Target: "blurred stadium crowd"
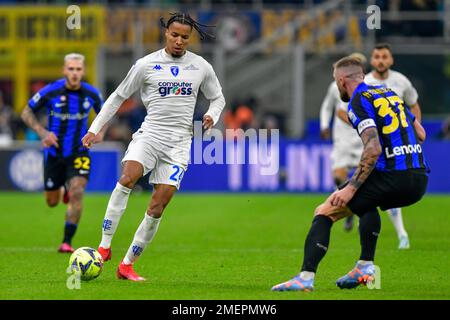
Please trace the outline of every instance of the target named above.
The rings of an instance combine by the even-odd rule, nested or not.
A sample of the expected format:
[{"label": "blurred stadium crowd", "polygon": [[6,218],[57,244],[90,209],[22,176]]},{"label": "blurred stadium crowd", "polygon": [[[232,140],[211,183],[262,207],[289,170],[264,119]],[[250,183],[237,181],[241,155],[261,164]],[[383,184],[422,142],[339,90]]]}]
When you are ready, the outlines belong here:
[{"label": "blurred stadium crowd", "polygon": [[[232,1],[218,0],[105,0],[101,1],[87,0],[80,0],[76,4],[97,4],[107,7],[145,7],[163,9],[176,8],[180,10],[188,10],[194,8],[201,8],[209,10],[231,9],[244,10],[248,9],[259,10],[266,8],[310,8],[328,2],[324,0],[283,0],[279,1],[271,0],[238,0]],[[222,118],[224,129],[249,128],[279,128],[283,134],[289,115],[278,112],[262,107],[263,101],[256,96],[250,94],[244,98],[240,97],[227,98],[227,106]],[[14,93],[11,86],[2,86],[0,90],[0,144],[8,143],[14,140],[25,140],[29,141],[38,140],[37,135],[25,126],[21,120],[16,108],[12,107]],[[383,36],[407,35],[421,38],[443,36],[445,29],[441,19],[423,19],[407,21],[390,19],[383,23],[383,31],[376,34],[376,41]],[[146,114],[145,109],[138,100],[132,98],[125,102],[107,133],[107,139],[127,143],[131,138],[132,133],[137,130]],[[394,15],[402,15],[402,11],[410,13],[417,12],[438,13],[445,10],[444,1],[432,0],[394,0],[372,1],[358,0],[351,2],[354,8],[364,9],[368,4],[376,3],[382,11]],[[57,5],[70,5],[71,1],[60,0],[18,1],[2,1],[0,4],[13,5],[22,4]],[[450,119],[441,112],[439,116],[442,126],[435,138],[450,139]],[[30,97],[49,81],[34,81],[29,89]],[[200,100],[193,120],[200,120],[207,106]],[[103,89],[105,97],[114,90],[118,83],[108,82]],[[450,55],[443,53],[447,61],[445,74],[450,80]],[[42,123],[46,121],[45,110],[40,116]],[[447,89],[446,101],[450,101],[450,89]],[[425,120],[427,117],[427,104],[423,110]],[[318,108],[318,106],[306,105],[306,108]],[[448,105],[444,107],[450,115],[450,109]],[[367,48],[365,54],[371,53]],[[419,96],[423,95],[419,89]]]}]

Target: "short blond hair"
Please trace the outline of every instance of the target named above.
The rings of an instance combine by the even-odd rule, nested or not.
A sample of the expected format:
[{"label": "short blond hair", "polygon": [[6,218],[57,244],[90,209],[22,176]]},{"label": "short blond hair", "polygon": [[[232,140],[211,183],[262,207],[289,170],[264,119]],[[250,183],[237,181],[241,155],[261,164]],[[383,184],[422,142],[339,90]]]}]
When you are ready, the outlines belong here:
[{"label": "short blond hair", "polygon": [[333,64],[333,66],[335,69],[352,66],[360,67],[363,71],[364,68],[362,63],[360,59],[353,57],[347,56],[343,58],[342,58]]},{"label": "short blond hair", "polygon": [[364,54],[357,52],[355,52],[351,54],[350,53],[349,57],[354,58],[355,58],[361,61],[362,64],[366,64],[367,63],[367,59]]},{"label": "short blond hair", "polygon": [[65,63],[69,60],[81,60],[81,61],[84,65],[85,57],[85,56],[79,53],[70,53],[66,55],[65,55],[64,59],[64,63]]}]

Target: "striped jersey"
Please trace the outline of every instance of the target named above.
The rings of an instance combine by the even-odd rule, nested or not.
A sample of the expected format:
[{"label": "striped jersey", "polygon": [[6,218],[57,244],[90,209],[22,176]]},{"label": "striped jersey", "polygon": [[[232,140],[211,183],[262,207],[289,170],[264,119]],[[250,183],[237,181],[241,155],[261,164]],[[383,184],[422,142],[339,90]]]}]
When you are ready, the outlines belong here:
[{"label": "striped jersey", "polygon": [[48,118],[47,129],[55,134],[58,138],[59,148],[52,146],[44,151],[51,155],[65,158],[81,151],[86,151],[81,142],[82,137],[86,134],[88,118],[90,110],[94,108],[95,112],[99,114],[103,101],[102,96],[96,88],[85,82],[81,82],[81,87],[77,90],[68,89],[65,85],[66,79],[60,79],[47,85],[38,92],[29,100],[28,105],[35,113],[45,106]]},{"label": "striped jersey", "polygon": [[349,103],[348,110],[348,116],[354,128],[361,134],[367,127],[376,127],[379,135],[382,152],[376,164],[376,169],[383,171],[397,171],[411,169],[429,169],[426,161],[413,124],[415,120],[415,116],[410,112],[409,108],[397,94],[389,88],[382,86],[370,86],[362,82],[356,89]]}]

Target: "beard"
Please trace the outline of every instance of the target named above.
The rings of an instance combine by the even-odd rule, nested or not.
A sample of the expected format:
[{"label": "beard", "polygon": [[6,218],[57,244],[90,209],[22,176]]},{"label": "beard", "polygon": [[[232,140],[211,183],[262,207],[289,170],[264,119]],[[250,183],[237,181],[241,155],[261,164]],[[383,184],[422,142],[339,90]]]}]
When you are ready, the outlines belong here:
[{"label": "beard", "polygon": [[388,70],[388,68],[384,66],[377,66],[376,70],[377,72],[378,73],[382,75],[384,75]]},{"label": "beard", "polygon": [[346,91],[343,91],[339,90],[340,92],[340,97],[342,101],[347,103],[348,102],[350,101],[350,97]]},{"label": "beard", "polygon": [[80,82],[81,81],[77,78],[71,78],[66,76],[66,82],[70,85],[68,86],[74,87],[78,86]]}]

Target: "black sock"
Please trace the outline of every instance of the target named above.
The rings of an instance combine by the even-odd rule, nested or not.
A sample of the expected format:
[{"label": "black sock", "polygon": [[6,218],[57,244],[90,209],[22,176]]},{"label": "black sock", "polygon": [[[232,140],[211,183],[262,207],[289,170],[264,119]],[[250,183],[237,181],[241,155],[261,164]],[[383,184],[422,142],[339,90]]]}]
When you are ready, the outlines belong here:
[{"label": "black sock", "polygon": [[77,228],[77,224],[74,224],[68,221],[66,221],[64,231],[64,236],[63,243],[66,243],[71,244],[71,241],[75,233]]},{"label": "black sock", "polygon": [[360,260],[370,261],[374,261],[376,247],[378,236],[380,232],[381,228],[381,221],[380,216],[377,209],[375,208],[360,217],[359,225],[361,252]]},{"label": "black sock", "polygon": [[316,215],[313,220],[312,225],[305,241],[304,252],[304,259],[302,267],[302,271],[316,272],[319,263],[326,253],[328,248],[331,229],[333,222],[329,217],[322,215]]}]

